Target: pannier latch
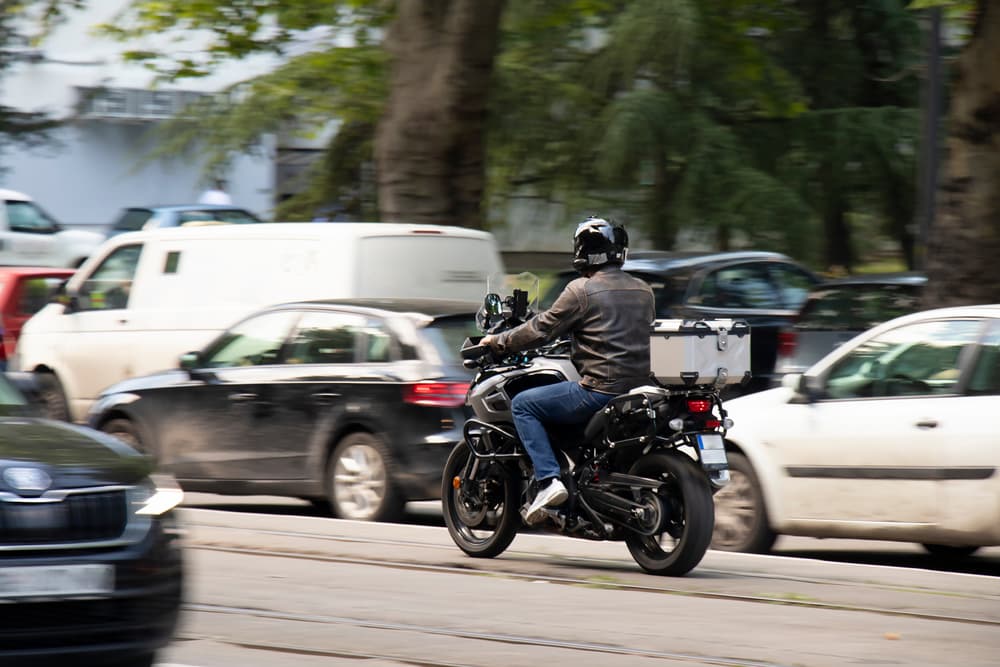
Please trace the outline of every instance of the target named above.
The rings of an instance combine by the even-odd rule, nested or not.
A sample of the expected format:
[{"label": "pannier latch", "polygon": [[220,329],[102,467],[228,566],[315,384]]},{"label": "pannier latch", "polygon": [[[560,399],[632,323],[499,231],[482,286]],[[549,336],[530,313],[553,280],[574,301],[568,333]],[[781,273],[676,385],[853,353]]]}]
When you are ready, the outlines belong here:
[{"label": "pannier latch", "polygon": [[728,331],[724,328],[719,328],[717,334],[717,346],[719,351],[726,351],[728,344]]}]

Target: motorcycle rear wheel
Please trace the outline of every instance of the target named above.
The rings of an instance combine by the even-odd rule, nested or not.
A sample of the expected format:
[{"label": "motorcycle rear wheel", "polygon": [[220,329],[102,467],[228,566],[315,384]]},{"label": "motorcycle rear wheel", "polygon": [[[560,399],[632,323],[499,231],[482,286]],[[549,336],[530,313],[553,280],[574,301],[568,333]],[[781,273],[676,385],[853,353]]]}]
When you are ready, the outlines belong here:
[{"label": "motorcycle rear wheel", "polygon": [[668,512],[657,534],[645,535],[629,531],[624,538],[635,561],[647,572],[658,575],[682,576],[690,571],[701,561],[711,542],[714,525],[714,505],[711,489],[706,477],[691,460],[682,454],[662,451],[648,454],[637,461],[630,470],[630,474],[663,481],[667,491],[660,497]]},{"label": "motorcycle rear wheel", "polygon": [[[442,502],[444,518],[450,535],[457,546],[469,556],[483,558],[493,558],[508,548],[517,533],[520,518],[517,511],[519,494],[517,481],[510,470],[500,464],[481,462],[476,479],[468,479],[471,453],[468,446],[461,441],[453,449],[444,467],[442,482]],[[457,489],[454,482],[457,477],[460,482]]]}]

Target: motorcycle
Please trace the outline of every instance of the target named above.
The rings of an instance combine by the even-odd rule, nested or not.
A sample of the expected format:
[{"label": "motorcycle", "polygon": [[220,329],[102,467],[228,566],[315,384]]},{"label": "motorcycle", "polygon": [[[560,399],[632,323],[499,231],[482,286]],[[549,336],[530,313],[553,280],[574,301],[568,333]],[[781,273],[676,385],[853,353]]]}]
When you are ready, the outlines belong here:
[{"label": "motorcycle", "polygon": [[[570,496],[561,506],[546,508],[543,520],[531,528],[545,528],[564,535],[594,540],[624,541],[633,558],[648,574],[682,576],[697,566],[710,545],[714,527],[714,493],[730,479],[723,442],[726,430],[732,426],[720,397],[721,383],[663,385],[651,378],[651,383],[614,398],[585,425],[548,427],[549,437],[562,464],[562,479]],[[526,524],[525,512],[538,490],[530,459],[518,437],[511,413],[511,401],[521,390],[580,378],[570,359],[570,342],[562,339],[527,352],[500,358],[477,337],[465,339],[461,352],[465,365],[476,372],[466,398],[475,416],[465,422],[462,441],[452,449],[442,475],[443,513],[450,535],[458,547],[471,557],[491,558],[503,553]],[[527,290],[515,289],[506,299],[491,291],[477,316],[480,331],[495,334],[525,322],[537,312],[528,305]]]}]

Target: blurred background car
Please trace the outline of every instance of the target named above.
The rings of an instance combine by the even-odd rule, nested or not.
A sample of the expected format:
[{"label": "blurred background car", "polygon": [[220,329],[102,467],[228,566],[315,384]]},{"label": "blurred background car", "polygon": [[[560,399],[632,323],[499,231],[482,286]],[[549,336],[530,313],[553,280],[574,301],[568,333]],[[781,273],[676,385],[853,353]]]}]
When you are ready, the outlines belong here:
[{"label": "blurred background car", "polygon": [[21,393],[0,373],[0,665],[153,665],[156,651],[168,643],[176,627],[183,594],[184,573],[178,526],[172,509],[182,501],[182,490],[167,476],[154,474],[152,461],[116,439],[84,427],[33,418]]},{"label": "blurred background car", "polygon": [[866,274],[826,281],[815,286],[810,292],[793,324],[778,333],[778,355],[773,383],[778,385],[782,376],[789,373],[800,373],[838,346],[862,332],[880,323],[918,310],[926,276],[919,273],[910,272],[886,274]]},{"label": "blurred background car", "polygon": [[27,194],[0,188],[0,266],[43,266],[73,268],[80,266],[105,240],[104,234],[94,230],[74,229],[63,226],[52,217]]},{"label": "blurred background car", "polygon": [[1000,544],[1000,457],[995,426],[990,418],[1000,400],[1000,304],[920,311],[882,324],[840,346],[801,375],[788,375],[781,387],[728,401],[725,408],[735,423],[727,435],[731,482],[717,494],[714,548],[736,551],[767,552],[779,534],[917,542],[936,555],[962,557],[983,546]]},{"label": "blurred background car", "polygon": [[251,212],[233,205],[189,204],[187,205],[170,205],[151,207],[129,207],[123,210],[119,216],[108,228],[108,237],[127,232],[164,227],[172,227],[210,223],[221,224],[250,224],[264,222]]},{"label": "blurred background car", "polygon": [[174,474],[185,490],[238,495],[260,493],[305,498],[329,507],[338,518],[384,521],[399,518],[407,501],[439,499],[442,468],[451,448],[462,438],[470,371],[463,367],[459,352],[465,337],[479,335],[474,319],[479,303],[428,299],[420,300],[357,299],[287,304],[264,309],[236,324],[199,352],[183,356],[180,369],[121,382],[105,390],[90,411],[89,424],[154,455],[163,469]]},{"label": "blurred background car", "polygon": [[[784,254],[761,251],[707,252],[669,252],[631,250],[622,269],[648,282],[654,291],[657,319],[701,319],[732,318],[745,320],[751,325],[751,379],[749,385],[741,388],[737,385],[729,388],[727,394],[758,391],[772,385],[778,348],[778,334],[793,322],[811,288],[820,282],[820,277]],[[580,275],[575,270],[559,273],[542,300],[542,307],[550,306],[567,283]]]},{"label": "blurred background car", "polygon": [[47,304],[62,282],[74,274],[74,270],[45,267],[0,267],[0,333],[2,337],[0,344],[0,370],[6,370],[7,361],[14,353],[19,335],[24,324],[30,317]]}]

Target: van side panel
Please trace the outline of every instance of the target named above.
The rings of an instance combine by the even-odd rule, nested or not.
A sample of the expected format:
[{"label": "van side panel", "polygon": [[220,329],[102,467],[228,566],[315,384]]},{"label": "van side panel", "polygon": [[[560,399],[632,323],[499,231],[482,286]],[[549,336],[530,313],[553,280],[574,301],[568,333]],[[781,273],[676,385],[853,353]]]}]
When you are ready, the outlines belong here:
[{"label": "van side panel", "polygon": [[[332,259],[345,251],[343,244],[323,243],[320,239],[276,238],[237,238],[233,239],[205,239],[198,242],[166,240],[148,244],[143,253],[143,275],[138,277],[130,307],[179,313],[204,307],[238,310],[241,315],[257,307],[305,299],[345,297],[352,294],[353,287],[349,261]],[[325,248],[326,244],[341,246],[337,248]]]},{"label": "van side panel", "polygon": [[360,297],[422,297],[480,301],[486,292],[487,277],[503,273],[503,266],[495,242],[490,238],[410,234],[403,236],[372,236],[359,239],[355,275],[356,294]]}]

